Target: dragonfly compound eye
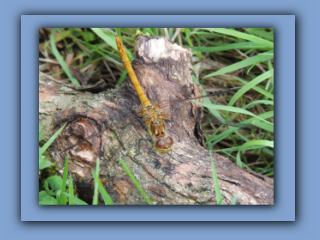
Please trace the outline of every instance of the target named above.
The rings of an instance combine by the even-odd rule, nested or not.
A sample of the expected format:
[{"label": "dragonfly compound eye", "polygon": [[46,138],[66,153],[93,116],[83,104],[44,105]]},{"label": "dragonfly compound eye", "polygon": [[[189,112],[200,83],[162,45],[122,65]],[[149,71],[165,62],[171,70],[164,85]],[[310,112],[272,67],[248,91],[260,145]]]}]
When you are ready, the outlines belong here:
[{"label": "dragonfly compound eye", "polygon": [[166,143],[163,139],[159,139],[159,141],[158,139],[155,146],[160,149],[163,149],[165,147]]},{"label": "dragonfly compound eye", "polygon": [[170,136],[165,139],[166,144],[170,146],[173,145],[174,142],[172,138]]}]

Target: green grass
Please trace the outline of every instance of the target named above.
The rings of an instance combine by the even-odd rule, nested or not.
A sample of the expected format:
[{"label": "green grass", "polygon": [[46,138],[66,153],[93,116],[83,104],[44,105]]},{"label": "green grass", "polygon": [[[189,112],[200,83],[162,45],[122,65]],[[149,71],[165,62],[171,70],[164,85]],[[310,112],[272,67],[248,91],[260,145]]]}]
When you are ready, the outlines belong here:
[{"label": "green grass", "polygon": [[123,168],[127,174],[130,178],[131,180],[135,185],[145,199],[149,205],[153,205],[152,201],[150,200],[139,184],[137,180],[131,172],[125,163],[121,158],[120,161],[120,162]]},{"label": "green grass", "polygon": [[[273,162],[274,128],[273,124],[274,112],[273,108],[274,90],[273,50],[274,46],[273,39],[273,29],[257,28],[228,29],[220,28],[202,28],[194,29],[186,28],[176,29],[172,28],[168,29],[144,28],[135,29],[131,28],[111,29],[84,29],[77,28],[73,29],[40,29],[39,42],[39,49],[42,54],[43,62],[55,60],[59,63],[54,71],[49,67],[43,69],[44,72],[53,76],[69,82],[71,78],[65,63],[68,56],[73,55],[69,64],[76,68],[89,78],[107,80],[111,88],[121,83],[127,76],[117,51],[114,38],[116,33],[120,36],[124,44],[130,60],[133,60],[134,36],[138,30],[151,36],[165,35],[170,38],[175,37],[174,42],[192,50],[195,76],[194,81],[199,83],[205,94],[210,93],[211,89],[218,89],[222,90],[237,87],[241,88],[231,97],[207,99],[202,105],[206,107],[204,118],[208,120],[201,125],[205,132],[207,150],[221,153],[237,164],[270,177],[274,175]],[[236,122],[242,125],[253,126],[249,131],[235,126],[218,125],[210,119],[212,115],[228,123]],[[215,63],[219,63],[217,68]]]},{"label": "green grass", "polygon": [[222,205],[223,203],[223,196],[222,198],[220,187],[218,182],[218,178],[215,168],[214,161],[213,161],[211,152],[210,150],[210,154],[212,169],[212,175],[215,191],[215,193],[217,205]]}]

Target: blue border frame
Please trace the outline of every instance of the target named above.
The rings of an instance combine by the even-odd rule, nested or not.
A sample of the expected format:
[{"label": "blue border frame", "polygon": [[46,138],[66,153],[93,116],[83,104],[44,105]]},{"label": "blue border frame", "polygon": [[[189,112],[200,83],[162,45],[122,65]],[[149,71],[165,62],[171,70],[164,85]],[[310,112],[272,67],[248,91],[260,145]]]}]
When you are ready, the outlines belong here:
[{"label": "blue border frame", "polygon": [[[90,16],[68,15],[59,16],[55,15],[46,16],[42,15],[23,15],[21,20],[21,119],[22,136],[21,143],[21,221],[28,221],[295,221],[295,154],[292,150],[295,146],[295,17],[291,15],[266,15],[262,16],[254,15],[221,15],[217,16],[211,15],[169,15],[163,16],[145,15],[119,16],[94,15]],[[123,26],[130,27],[141,27],[146,25],[151,26],[166,26],[193,27],[197,26],[206,27],[270,27],[275,29],[275,84],[276,118],[275,122],[276,136],[276,167],[275,206],[243,206],[239,207],[231,206],[220,207],[216,206],[158,206],[152,207],[122,206],[108,207],[104,206],[92,207],[86,207],[38,206],[38,173],[37,166],[38,152],[37,147],[38,138],[37,134],[38,128],[38,64],[37,60],[38,42],[38,28],[45,27],[61,27],[65,26],[80,27],[119,27]],[[294,119],[288,123],[284,119]]]}]

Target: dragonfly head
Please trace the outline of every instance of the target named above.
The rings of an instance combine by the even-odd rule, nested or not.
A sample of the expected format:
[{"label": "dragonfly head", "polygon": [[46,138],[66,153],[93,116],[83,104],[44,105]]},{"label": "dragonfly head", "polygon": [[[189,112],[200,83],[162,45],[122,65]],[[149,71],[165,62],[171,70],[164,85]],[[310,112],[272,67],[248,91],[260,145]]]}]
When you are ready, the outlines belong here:
[{"label": "dragonfly head", "polygon": [[163,153],[167,153],[172,150],[171,149],[171,148],[174,142],[172,138],[169,136],[165,138],[163,138],[157,139],[154,145],[155,149],[160,152]]}]

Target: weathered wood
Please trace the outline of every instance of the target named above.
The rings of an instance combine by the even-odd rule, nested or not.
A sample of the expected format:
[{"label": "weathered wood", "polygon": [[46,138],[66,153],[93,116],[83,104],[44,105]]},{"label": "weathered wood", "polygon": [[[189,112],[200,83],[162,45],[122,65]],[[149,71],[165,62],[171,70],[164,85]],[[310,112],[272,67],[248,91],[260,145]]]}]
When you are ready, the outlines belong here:
[{"label": "weathered wood", "polygon": [[[172,154],[162,154],[154,151],[148,155],[148,151],[152,145],[149,141],[140,141],[140,148],[137,147],[137,140],[150,138],[142,121],[131,121],[125,118],[134,114],[140,103],[129,80],[125,81],[122,86],[110,91],[106,91],[95,94],[76,90],[40,73],[39,94],[39,119],[48,133],[54,133],[63,123],[68,122],[67,126],[51,150],[52,157],[59,162],[59,167],[63,166],[66,155],[70,156],[69,170],[73,175],[79,196],[90,203],[93,191],[93,182],[91,170],[95,165],[98,156],[101,160],[100,177],[107,191],[116,204],[146,204],[146,202],[120,165],[118,158],[122,158],[135,176],[143,189],[152,201],[157,204],[190,204],[194,205],[207,204],[216,204],[214,186],[212,178],[210,155],[202,146],[202,133],[200,126],[202,108],[194,103],[188,101],[176,103],[164,108],[164,112],[171,113],[171,120],[167,121],[168,134],[172,136],[175,141]],[[171,102],[175,100],[199,96],[201,92],[198,86],[191,82],[191,59],[192,55],[190,50],[186,50],[162,37],[149,38],[138,36],[136,40],[135,52],[134,69],[143,88],[153,104],[159,104]],[[238,204],[270,204],[274,202],[273,180],[261,175],[239,167],[224,157],[217,154],[213,154],[214,161],[222,194],[224,198],[223,203],[228,205],[236,194]],[[65,152],[60,152],[96,132],[102,132],[79,145]],[[141,154],[134,157],[140,150]]]}]

